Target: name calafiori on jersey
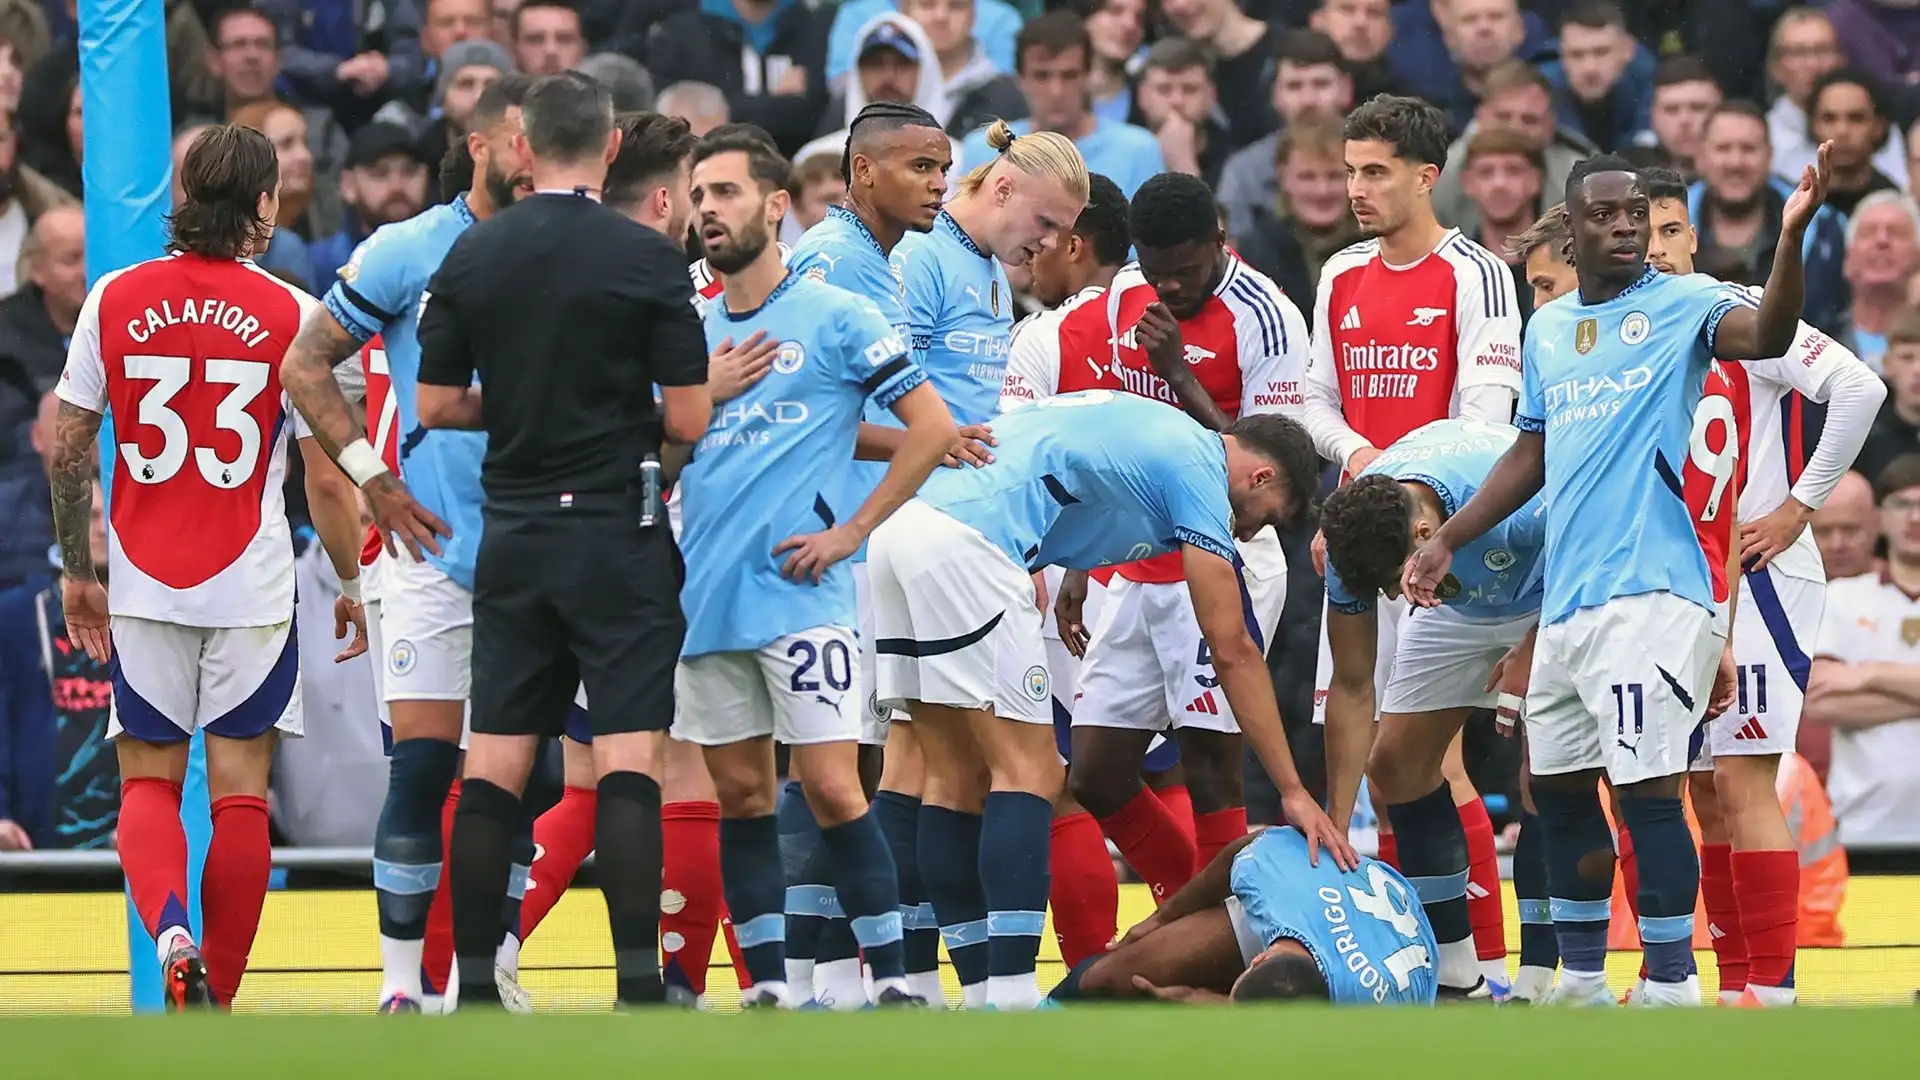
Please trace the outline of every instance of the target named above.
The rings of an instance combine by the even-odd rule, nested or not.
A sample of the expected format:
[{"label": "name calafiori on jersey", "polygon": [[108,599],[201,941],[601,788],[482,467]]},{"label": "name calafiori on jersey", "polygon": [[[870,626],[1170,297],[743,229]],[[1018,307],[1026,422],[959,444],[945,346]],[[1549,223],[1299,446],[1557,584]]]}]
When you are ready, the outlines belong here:
[{"label": "name calafiori on jersey", "polygon": [[1386,344],[1370,341],[1364,344],[1340,343],[1342,367],[1349,377],[1348,396],[1354,398],[1413,398],[1417,395],[1420,373],[1435,370],[1440,362],[1438,347],[1403,344]]},{"label": "name calafiori on jersey", "polygon": [[217,298],[195,300],[187,297],[176,307],[171,300],[162,300],[158,308],[147,306],[142,316],[129,319],[126,330],[135,343],[145,343],[152,334],[162,329],[182,324],[198,324],[218,327],[231,332],[244,341],[249,348],[258,347],[271,335],[259,320],[238,306]]}]

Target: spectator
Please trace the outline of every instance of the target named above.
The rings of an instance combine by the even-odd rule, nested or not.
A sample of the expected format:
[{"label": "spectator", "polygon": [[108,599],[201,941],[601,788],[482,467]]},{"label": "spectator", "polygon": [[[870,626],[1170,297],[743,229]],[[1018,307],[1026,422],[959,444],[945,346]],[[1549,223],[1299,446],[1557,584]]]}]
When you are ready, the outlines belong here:
[{"label": "spectator", "polygon": [[[1785,202],[1794,185],[1768,174],[1772,155],[1765,115],[1750,103],[1738,100],[1725,102],[1706,119],[1698,162],[1701,179],[1689,188],[1690,217],[1698,233],[1698,266],[1712,265],[1739,281],[1765,281],[1770,271]],[[1832,336],[1843,337],[1846,329],[1846,286],[1840,269],[1846,256],[1845,220],[1831,208],[1822,206],[1814,215],[1803,244],[1806,284],[1803,319]]]},{"label": "spectator", "polygon": [[[898,9],[894,0],[847,0],[833,11],[825,63],[825,78],[828,84],[837,87],[846,77],[854,63],[858,31],[877,15]],[[1001,71],[1013,70],[1016,65],[1016,37],[1023,23],[1022,12],[1004,0],[977,0],[973,36],[983,47],[989,60]]]},{"label": "spectator", "polygon": [[1451,226],[1468,219],[1473,210],[1462,183],[1467,147],[1472,136],[1481,130],[1504,129],[1519,132],[1540,149],[1544,165],[1543,186],[1548,192],[1561,192],[1575,163],[1596,152],[1584,138],[1559,126],[1548,80],[1534,65],[1512,60],[1488,73],[1483,85],[1484,95],[1463,135],[1449,147],[1448,158],[1435,185],[1432,202],[1439,222]]},{"label": "spectator", "polygon": [[1905,455],[1888,464],[1872,485],[1888,557],[1880,572],[1830,582],[1825,612],[1816,639],[1805,707],[1806,719],[1833,730],[1832,759],[1827,785],[1849,860],[1861,850],[1920,847],[1920,694],[1920,578],[1920,455]]},{"label": "spectator", "polygon": [[1629,146],[1650,128],[1651,82],[1655,61],[1629,33],[1624,15],[1614,0],[1581,0],[1568,9],[1560,21],[1560,60],[1544,67],[1549,80],[1561,90],[1560,127],[1579,133],[1605,153]]},{"label": "spectator", "polygon": [[[425,27],[421,36],[421,47],[429,62],[432,78],[413,95],[394,98],[379,109],[374,118],[400,124],[419,134],[435,114],[440,98],[449,84],[449,78],[459,69],[465,67],[474,53],[465,51],[455,56],[455,50],[469,43],[493,44],[485,37],[489,15],[485,0],[427,0]],[[510,58],[499,65],[511,70]]]},{"label": "spectator", "polygon": [[289,273],[303,289],[310,288],[307,277],[311,272],[311,256],[305,239],[312,233],[306,215],[315,190],[314,158],[307,144],[307,122],[300,110],[275,100],[247,105],[236,111],[231,122],[260,131],[273,142],[278,159],[280,184],[279,207],[275,231],[266,251],[253,257],[262,268]]},{"label": "spectator", "polygon": [[21,249],[33,223],[51,207],[74,204],[74,198],[19,159],[19,143],[11,115],[0,111],[0,295],[9,295],[18,287],[17,270]]},{"label": "spectator", "polygon": [[[1029,21],[1021,30],[1017,47],[1019,82],[1033,113],[1029,119],[1010,124],[1016,136],[1040,129],[1064,133],[1076,143],[1090,172],[1108,175],[1129,198],[1147,178],[1167,170],[1155,135],[1134,125],[1103,120],[1092,112],[1088,81],[1093,56],[1089,36],[1082,22],[1069,11],[1053,11]],[[995,156],[987,146],[984,131],[975,131],[964,140],[959,158],[977,165]]]},{"label": "spectator", "polygon": [[209,42],[205,56],[206,67],[220,87],[221,100],[212,104],[211,116],[225,123],[239,108],[273,99],[281,67],[280,44],[274,22],[259,10],[240,6],[221,11],[208,29]]},{"label": "spectator", "polygon": [[[1455,224],[1464,235],[1494,252],[1506,252],[1508,239],[1526,231],[1540,214],[1545,159],[1533,140],[1517,130],[1495,127],[1477,131],[1468,141],[1462,179],[1463,188],[1473,208],[1471,215]],[[1506,258],[1514,269],[1516,290],[1526,291],[1524,258]]]},{"label": "spectator", "polygon": [[1829,581],[1866,574],[1878,574],[1881,565],[1875,551],[1879,541],[1878,522],[1871,483],[1859,470],[1851,470],[1842,479],[1826,502],[1814,515],[1812,527]]},{"label": "spectator", "polygon": [[1667,154],[1674,167],[1690,178],[1696,175],[1695,160],[1698,155],[1702,130],[1707,117],[1724,102],[1721,88],[1706,65],[1697,57],[1682,55],[1663,58],[1654,69],[1651,114],[1651,131],[1641,143],[1652,142]]},{"label": "spectator", "polygon": [[1424,98],[1448,112],[1457,130],[1469,123],[1487,73],[1508,59],[1536,60],[1548,39],[1542,22],[1531,12],[1521,12],[1516,0],[1406,0],[1394,8],[1394,27],[1387,59],[1413,95]]},{"label": "spectator", "polygon": [[1881,367],[1890,391],[1854,464],[1855,468],[1868,475],[1875,475],[1896,457],[1920,452],[1920,310],[1906,308],[1897,315],[1887,329]]},{"label": "spectator", "polygon": [[0,303],[0,355],[16,361],[39,390],[51,389],[64,368],[68,343],[87,293],[85,249],[85,215],[78,205],[68,204],[49,209],[35,222],[21,250],[19,265],[29,282]]},{"label": "spectator", "polygon": [[1275,139],[1274,188],[1277,194],[1247,208],[1249,226],[1232,234],[1242,259],[1272,278],[1288,296],[1302,299],[1315,296],[1320,272],[1330,255],[1362,238],[1347,197],[1342,112],[1308,112],[1294,117]]},{"label": "spectator", "polygon": [[369,120],[380,105],[391,97],[409,98],[423,91],[430,81],[430,64],[421,44],[422,12],[417,0],[401,0],[378,4],[339,0],[254,0],[254,7],[268,16],[279,29],[281,79],[295,105],[327,107],[346,130],[354,130]]},{"label": "spectator", "polygon": [[718,126],[731,122],[727,98],[723,92],[710,84],[689,80],[671,84],[661,91],[656,101],[656,110],[665,115],[686,120],[694,137],[703,137]]},{"label": "spectator", "polygon": [[340,267],[346,263],[359,243],[381,225],[404,220],[420,212],[426,204],[431,164],[423,160],[414,140],[403,127],[375,121],[355,132],[340,180],[341,196],[347,212],[340,231],[310,243],[311,269],[308,280],[314,292],[323,292],[332,286]]},{"label": "spectator", "polygon": [[[1810,134],[1807,109],[1818,77],[1843,66],[1847,62],[1826,10],[1803,7],[1788,10],[1775,25],[1769,50],[1768,69],[1771,80],[1781,88],[1766,117],[1772,144],[1772,172],[1779,176],[1797,179],[1814,160],[1817,147]],[[1887,176],[1906,176],[1906,145],[1898,130],[1891,132],[1886,145],[1874,155],[1873,166]]]},{"label": "spectator", "polygon": [[802,233],[826,217],[828,207],[839,204],[846,195],[847,185],[840,173],[840,161],[836,155],[816,154],[798,159],[788,189],[792,199],[790,216]]},{"label": "spectator", "polygon": [[805,145],[792,157],[796,160],[819,154],[841,157],[852,120],[871,100],[916,104],[940,120],[948,108],[940,67],[927,32],[906,15],[883,11],[864,30],[854,78],[848,82],[844,101],[838,92],[831,98],[824,122],[820,123],[825,132]]},{"label": "spectator", "polygon": [[[111,665],[92,660],[67,634],[59,590],[44,579],[0,593],[0,851],[110,849],[114,845],[119,799],[119,773],[116,753],[107,733],[113,682]],[[104,561],[107,546],[103,497],[96,482],[90,540],[95,557]],[[50,568],[47,550],[43,547],[39,558]]]},{"label": "spectator", "polygon": [[[1177,34],[1203,48],[1213,60],[1209,76],[1217,105],[1224,118],[1224,129],[1213,137],[1225,143],[1217,149],[1220,158],[1274,130],[1277,116],[1269,106],[1270,88],[1275,79],[1274,32],[1267,23],[1244,12],[1234,0],[1161,0],[1160,9]],[[1217,167],[1209,175],[1218,176]]]},{"label": "spectator", "polygon": [[24,80],[24,66],[23,51],[15,40],[17,32],[0,24],[0,112],[11,116],[19,106]]},{"label": "spectator", "polygon": [[1202,46],[1187,38],[1167,37],[1151,45],[1136,96],[1136,109],[1141,125],[1154,132],[1169,170],[1201,177],[1211,186],[1216,186],[1230,150],[1230,136],[1218,109],[1218,95],[1209,56]]},{"label": "spectator", "polygon": [[513,51],[519,70],[535,77],[555,74],[575,68],[587,55],[587,43],[579,9],[569,0],[526,0],[515,12],[512,23]]},{"label": "spectator", "polygon": [[1309,27],[1331,38],[1345,62],[1345,68],[1353,80],[1355,101],[1364,101],[1380,93],[1397,94],[1406,93],[1405,86],[1389,67],[1387,60],[1388,49],[1394,38],[1394,22],[1389,0],[1322,0],[1309,17]]},{"label": "spectator", "polygon": [[1853,348],[1863,361],[1879,371],[1888,348],[1888,334],[1897,316],[1907,307],[1909,282],[1920,269],[1920,214],[1911,199],[1895,191],[1881,191],[1863,199],[1846,225],[1845,279],[1853,294],[1850,320]]},{"label": "spectator", "polygon": [[[1331,111],[1344,116],[1355,104],[1355,84],[1339,46],[1321,31],[1290,31],[1280,36],[1276,46],[1277,68],[1271,89],[1272,106],[1283,128],[1308,112]],[[1255,206],[1271,206],[1277,190],[1275,166],[1279,136],[1276,131],[1235,152],[1224,165],[1215,195],[1228,218],[1230,234],[1237,235],[1252,227],[1251,213]]]},{"label": "spectator", "polygon": [[993,64],[973,35],[976,10],[976,0],[904,0],[899,11],[923,29],[934,53],[946,100],[945,129],[958,138],[998,118],[1021,119],[1028,115],[1028,106],[1013,77]]},{"label": "spectator", "polygon": [[43,581],[50,572],[46,556],[53,539],[47,460],[52,448],[51,434],[58,401],[50,391],[40,395],[26,370],[12,357],[0,354],[0,455],[0,514],[4,514],[8,527],[0,532],[0,590]]},{"label": "spectator", "polygon": [[[1851,215],[1864,197],[1877,191],[1900,190],[1898,184],[1874,166],[1874,155],[1886,144],[1891,128],[1888,99],[1880,86],[1855,69],[1841,68],[1818,77],[1809,98],[1809,136],[1816,146],[1831,140],[1830,162],[1831,175],[1826,204],[1842,215]],[[1797,173],[1786,178],[1795,182],[1801,177]]]},{"label": "spectator", "polygon": [[825,76],[826,18],[798,0],[711,0],[699,9],[676,14],[662,22],[649,43],[646,65],[660,83],[669,84],[686,79],[706,80],[726,93],[731,120],[758,124],[773,137],[784,155],[790,155],[815,135],[828,98]]},{"label": "spectator", "polygon": [[1883,87],[1913,87],[1920,84],[1920,14],[1904,0],[1835,0],[1824,7],[1839,43],[1850,64],[1862,70],[1865,76]]},{"label": "spectator", "polygon": [[[489,37],[504,48],[512,49],[514,42],[514,17],[520,6],[520,0],[490,0]],[[644,5],[633,5],[636,10],[641,9]]]},{"label": "spectator", "polygon": [[1126,121],[1133,108],[1133,89],[1130,76],[1131,68],[1142,48],[1146,7],[1144,0],[1075,0],[1074,9],[1083,19],[1091,40],[1094,60],[1089,79],[1094,113],[1102,119],[1118,123]]},{"label": "spectator", "polygon": [[[417,141],[421,158],[430,162],[439,162],[456,141],[464,139],[473,110],[481,93],[504,74],[514,70],[512,58],[505,49],[485,37],[462,41],[450,46],[441,54],[428,119],[420,126]],[[435,204],[448,201],[436,185],[430,185],[429,200]]]},{"label": "spectator", "polygon": [[83,193],[83,179],[81,166],[84,150],[82,96],[77,72],[70,80],[60,96],[59,128],[56,134],[38,137],[23,128],[23,134],[27,136],[22,148],[28,163],[72,198],[79,199]]},{"label": "spectator", "polygon": [[603,51],[588,55],[576,66],[576,70],[598,81],[607,87],[616,112],[635,112],[652,110],[655,100],[654,86],[651,75],[639,62],[624,54]]}]

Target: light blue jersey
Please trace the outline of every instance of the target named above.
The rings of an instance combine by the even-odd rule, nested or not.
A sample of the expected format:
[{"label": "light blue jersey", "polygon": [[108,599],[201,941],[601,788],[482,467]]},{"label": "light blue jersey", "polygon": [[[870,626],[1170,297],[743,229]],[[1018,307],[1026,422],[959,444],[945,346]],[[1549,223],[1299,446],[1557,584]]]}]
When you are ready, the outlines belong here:
[{"label": "light blue jersey", "polygon": [[[1452,572],[1462,586],[1459,593],[1444,603],[1473,618],[1504,619],[1537,613],[1541,605],[1545,570],[1546,514],[1545,499],[1538,494],[1514,514],[1454,554]],[[1400,481],[1416,481],[1434,490],[1449,517],[1473,498],[1500,457],[1513,445],[1519,433],[1512,426],[1456,417],[1426,424],[1391,444],[1360,475],[1384,474]],[[1348,615],[1373,609],[1375,596],[1357,597],[1344,584],[1330,562],[1326,581],[1329,607]]]},{"label": "light blue jersey", "polygon": [[1362,857],[1355,871],[1344,871],[1323,851],[1316,867],[1309,862],[1307,841],[1296,828],[1279,826],[1261,833],[1234,857],[1230,878],[1232,892],[1244,910],[1250,928],[1264,946],[1284,938],[1301,942],[1313,956],[1327,982],[1334,1004],[1432,1005],[1437,995],[1437,941],[1412,886],[1397,871],[1375,859]]},{"label": "light blue jersey", "polygon": [[1541,622],[1548,625],[1614,598],[1667,591],[1712,611],[1713,595],[1710,573],[1684,497],[1681,472],[1687,460],[1694,413],[1701,398],[1721,318],[1742,303],[1741,294],[1705,275],[1667,276],[1650,267],[1640,279],[1606,302],[1587,306],[1575,291],[1538,309],[1526,327],[1523,349],[1523,391],[1515,422],[1519,430],[1545,433],[1548,566]]},{"label": "light blue jersey", "polygon": [[482,531],[481,465],[488,444],[484,433],[420,427],[415,393],[421,355],[416,332],[429,281],[458,237],[475,222],[463,195],[402,222],[382,226],[359,245],[324,298],[324,305],[339,324],[361,342],[380,334],[386,351],[399,422],[401,472],[407,485],[421,504],[450,525],[453,537],[441,540],[441,554],[424,553],[426,560],[464,588],[473,589],[474,566]]},{"label": "light blue jersey", "polygon": [[762,330],[780,344],[769,373],[744,394],[719,407],[679,481],[684,519],[680,545],[687,567],[682,599],[688,622],[682,656],[757,649],[785,635],[827,625],[857,627],[852,575],[844,563],[831,566],[819,584],[785,580],[774,547],[785,538],[826,529],[859,507],[834,505],[844,488],[863,405],[870,399],[886,408],[927,378],[908,354],[906,343],[871,302],[791,270],[756,311],[729,313],[723,298],[710,305],[704,320],[710,349],[729,336],[739,342]]},{"label": "light blue jersey", "polygon": [[1031,570],[1050,565],[1085,570],[1142,559],[1190,544],[1236,561],[1223,439],[1181,411],[1150,399],[1106,390],[1091,390],[1044,399],[995,421],[995,461],[980,468],[938,469],[918,493],[921,500],[979,531],[1018,564]]},{"label": "light blue jersey", "polygon": [[[1156,135],[1142,127],[1097,116],[1092,130],[1074,141],[1086,163],[1088,171],[1109,177],[1129,200],[1147,179],[1166,171],[1164,157]],[[998,153],[987,145],[984,128],[968,135],[962,142],[959,161],[968,169],[994,160]],[[1015,136],[1025,136],[1033,130],[1030,119],[1008,124]]]},{"label": "light blue jersey", "polygon": [[915,356],[959,425],[987,423],[998,414],[1013,321],[1012,292],[998,261],[983,253],[947,213],[941,212],[930,233],[909,233],[895,246],[891,259],[903,292]]}]

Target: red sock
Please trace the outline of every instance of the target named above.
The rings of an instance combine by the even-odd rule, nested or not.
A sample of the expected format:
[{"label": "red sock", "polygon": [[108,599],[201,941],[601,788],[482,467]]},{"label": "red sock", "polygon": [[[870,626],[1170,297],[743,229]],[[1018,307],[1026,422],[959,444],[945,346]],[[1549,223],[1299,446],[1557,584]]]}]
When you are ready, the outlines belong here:
[{"label": "red sock", "polygon": [[1798,853],[1790,850],[1734,851],[1731,860],[1740,923],[1745,939],[1748,962],[1747,983],[1757,986],[1778,987],[1790,986],[1796,950],[1800,875]]},{"label": "red sock", "polygon": [[1245,806],[1241,806],[1194,816],[1198,848],[1195,872],[1211,863],[1224,848],[1247,834],[1247,812]]},{"label": "red sock", "polygon": [[1389,832],[1383,832],[1378,835],[1378,849],[1376,858],[1397,870],[1399,866],[1397,852],[1397,835]]},{"label": "red sock", "polygon": [[522,943],[530,938],[540,922],[558,902],[587,856],[594,850],[597,789],[566,787],[560,801],[537,819],[534,827],[535,859],[531,866],[528,887],[522,902],[520,919]]},{"label": "red sock", "polygon": [[1747,946],[1743,931],[1733,877],[1732,852],[1728,844],[1703,844],[1700,850],[1700,888],[1708,920],[1711,943],[1717,959],[1720,991],[1737,993],[1745,989],[1748,979]]},{"label": "red sock", "polygon": [[[1639,901],[1638,895],[1639,881],[1636,857],[1630,834],[1624,826],[1619,826],[1616,833],[1617,863],[1624,897],[1635,923],[1636,940],[1638,935]],[[1644,981],[1648,976],[1648,970],[1643,958],[1638,977]]]},{"label": "red sock", "polygon": [[1154,790],[1154,794],[1164,805],[1190,841],[1197,845],[1195,818],[1191,796],[1187,785],[1181,784]]},{"label": "red sock", "polygon": [[182,785],[158,778],[128,778],[122,782],[122,800],[118,820],[118,851],[133,901],[149,934],[156,936],[174,926],[191,929],[187,908],[187,845],[180,817]]},{"label": "red sock", "polygon": [[441,829],[443,856],[441,877],[430,905],[426,934],[423,944],[423,990],[433,994],[444,994],[449,975],[453,953],[450,895],[451,877],[446,859],[450,853],[454,814],[460,798],[461,784],[457,778],[451,783],[448,797],[443,806]]},{"label": "red sock", "polygon": [[1469,861],[1468,909],[1478,959],[1483,961],[1504,959],[1506,955],[1502,890],[1493,826],[1483,800],[1475,799],[1458,808],[1465,836]]},{"label": "red sock", "polygon": [[1131,867],[1151,888],[1157,904],[1173,894],[1194,875],[1196,862],[1195,845],[1163,802],[1144,786],[1121,810],[1099,822],[1106,835],[1111,838]]},{"label": "red sock", "polygon": [[211,804],[212,832],[202,877],[203,953],[210,989],[219,1003],[231,1004],[240,986],[260,921],[271,870],[271,847],[267,801],[258,797],[237,795],[220,798]]},{"label": "red sock", "polygon": [[669,981],[676,968],[694,994],[704,994],[713,947],[725,911],[719,849],[719,805],[715,802],[692,801],[668,803],[662,809],[663,853],[662,883],[663,899],[661,918],[663,960]]},{"label": "red sock", "polygon": [[1116,876],[1099,823],[1085,811],[1054,819],[1051,826],[1050,866],[1051,884],[1049,900],[1057,942],[1063,959],[1069,968],[1104,951],[1117,932],[1118,897]]}]

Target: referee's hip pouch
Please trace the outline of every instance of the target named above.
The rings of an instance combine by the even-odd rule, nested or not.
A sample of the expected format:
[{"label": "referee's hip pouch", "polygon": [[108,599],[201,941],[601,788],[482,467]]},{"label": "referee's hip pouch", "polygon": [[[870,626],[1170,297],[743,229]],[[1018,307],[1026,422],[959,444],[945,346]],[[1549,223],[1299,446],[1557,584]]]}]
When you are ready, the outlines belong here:
[{"label": "referee's hip pouch", "polygon": [[561,734],[578,686],[584,685],[594,734],[667,730],[674,715],[674,675],[686,628],[678,596],[684,576],[683,563],[663,515],[658,525],[641,527],[638,491],[488,502],[484,512],[484,531],[477,557],[473,603],[472,730],[480,734],[557,736]]}]

